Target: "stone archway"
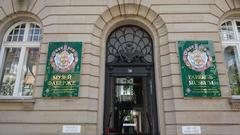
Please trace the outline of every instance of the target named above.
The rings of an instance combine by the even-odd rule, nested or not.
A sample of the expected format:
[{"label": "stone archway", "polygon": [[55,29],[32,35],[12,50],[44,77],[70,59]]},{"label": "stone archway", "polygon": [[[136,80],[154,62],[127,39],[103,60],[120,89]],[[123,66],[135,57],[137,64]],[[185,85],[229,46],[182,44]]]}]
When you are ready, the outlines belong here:
[{"label": "stone archway", "polygon": [[[162,135],[165,131],[164,121],[163,104],[162,96],[163,96],[161,89],[161,72],[160,74],[161,69],[160,62],[161,64],[160,53],[160,46],[166,46],[167,48],[168,42],[168,34],[167,29],[164,22],[160,16],[154,11],[149,7],[143,5],[128,3],[130,4],[123,4],[114,6],[105,11],[98,19],[94,28],[93,29],[92,43],[100,47],[101,51],[100,75],[100,81],[99,98],[98,129],[98,133],[102,133],[103,123],[102,125],[103,117],[104,100],[105,78],[104,80],[105,74],[105,60],[106,40],[111,31],[116,28],[123,25],[135,25],[141,27],[147,31],[153,39],[154,47],[154,63],[156,63],[154,66],[155,72],[156,88],[157,106],[158,110],[157,111],[158,113],[159,129]],[[99,36],[101,38],[96,38],[95,35]]]},{"label": "stone archway", "polygon": [[114,131],[110,131],[119,134],[140,134],[149,134],[153,135],[158,134],[159,130],[158,129],[156,98],[155,80],[153,56],[153,45],[152,40],[149,34],[143,29],[137,26],[133,25],[124,25],[119,27],[112,31],[107,40],[106,47],[106,64],[105,87],[104,110],[103,128],[105,135],[110,129],[114,129]]}]

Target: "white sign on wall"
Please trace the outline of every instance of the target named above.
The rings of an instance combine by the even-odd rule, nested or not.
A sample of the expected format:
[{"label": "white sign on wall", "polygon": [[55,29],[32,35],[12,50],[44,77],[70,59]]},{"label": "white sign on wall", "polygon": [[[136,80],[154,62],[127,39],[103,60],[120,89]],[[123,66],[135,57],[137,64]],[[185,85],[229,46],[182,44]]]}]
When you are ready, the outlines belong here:
[{"label": "white sign on wall", "polygon": [[182,126],[182,134],[201,134],[201,127],[199,126]]},{"label": "white sign on wall", "polygon": [[81,126],[79,125],[63,125],[63,131],[61,132],[66,133],[80,133],[81,131]]}]

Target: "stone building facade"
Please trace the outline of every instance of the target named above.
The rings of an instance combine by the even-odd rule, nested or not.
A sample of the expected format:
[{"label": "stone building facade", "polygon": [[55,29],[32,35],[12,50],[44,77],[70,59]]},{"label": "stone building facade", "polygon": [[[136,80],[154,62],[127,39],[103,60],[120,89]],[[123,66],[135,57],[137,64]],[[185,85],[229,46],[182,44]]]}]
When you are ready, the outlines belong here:
[{"label": "stone building facade", "polygon": [[[182,126],[199,126],[201,129],[201,135],[240,135],[240,115],[238,103],[240,99],[237,94],[233,96],[231,90],[227,67],[229,63],[225,63],[226,55],[224,55],[225,49],[229,44],[240,45],[240,37],[231,37],[232,28],[225,38],[224,33],[223,23],[227,20],[235,21],[234,25],[240,34],[240,0],[0,0],[0,38],[1,52],[0,57],[2,64],[0,68],[2,77],[4,73],[4,62],[7,57],[3,50],[7,48],[11,48],[11,43],[20,42],[23,51],[25,41],[28,46],[40,47],[38,53],[36,60],[36,74],[34,83],[32,96],[10,95],[0,97],[0,135],[59,135],[63,134],[63,125],[81,125],[81,135],[101,135],[104,131],[104,105],[106,84],[106,46],[109,35],[117,28],[123,26],[136,26],[146,31],[152,39],[153,49],[154,76],[156,103],[157,121],[158,125],[157,129],[161,135],[183,135]],[[213,43],[221,89],[221,96],[214,98],[185,98],[183,94],[177,41],[182,41],[184,40],[211,40]],[[80,78],[80,88],[78,97],[43,97],[42,94],[44,82],[49,42],[83,42],[82,60]],[[7,40],[12,27],[19,23],[26,23],[26,29],[29,22],[36,24],[35,28],[41,28],[41,35],[39,40],[30,42],[23,40]],[[232,39],[237,39],[228,42],[223,38]],[[16,84],[14,89],[18,89]],[[18,67],[18,73],[21,68]],[[237,50],[234,54],[238,54]]]}]

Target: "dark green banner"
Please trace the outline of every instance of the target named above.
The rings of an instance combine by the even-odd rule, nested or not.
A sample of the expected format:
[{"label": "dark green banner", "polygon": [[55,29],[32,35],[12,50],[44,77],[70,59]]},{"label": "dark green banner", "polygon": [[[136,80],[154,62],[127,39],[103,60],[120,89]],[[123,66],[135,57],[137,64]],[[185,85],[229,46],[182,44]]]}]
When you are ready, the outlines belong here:
[{"label": "dark green banner", "polygon": [[182,75],[182,81],[184,97],[217,97],[221,96],[220,86],[217,69],[215,57],[213,49],[213,45],[211,41],[179,41],[178,43],[179,55],[180,62]]},{"label": "dark green banner", "polygon": [[80,74],[81,62],[82,46],[82,42],[50,42],[49,44],[47,61],[46,66],[46,72],[43,91],[42,96],[45,97],[65,97],[78,96],[79,89],[80,85]]}]

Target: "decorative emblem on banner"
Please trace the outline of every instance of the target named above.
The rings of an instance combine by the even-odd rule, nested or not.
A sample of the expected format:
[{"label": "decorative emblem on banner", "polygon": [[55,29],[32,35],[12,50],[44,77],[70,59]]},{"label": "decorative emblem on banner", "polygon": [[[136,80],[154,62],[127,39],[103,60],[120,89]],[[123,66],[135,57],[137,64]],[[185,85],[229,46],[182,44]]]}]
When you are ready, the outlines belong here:
[{"label": "decorative emblem on banner", "polygon": [[211,66],[212,61],[212,57],[211,57],[209,52],[207,48],[206,48],[200,44],[194,44],[196,45],[192,45],[185,49],[183,53],[183,58],[184,62],[187,66],[187,67],[196,71],[201,72],[207,69]]},{"label": "decorative emblem on banner", "polygon": [[78,60],[78,55],[77,51],[73,48],[66,45],[63,46],[58,48],[53,51],[50,58],[50,62],[52,67],[56,70],[62,72],[66,72],[70,70],[77,64]]}]

